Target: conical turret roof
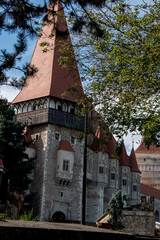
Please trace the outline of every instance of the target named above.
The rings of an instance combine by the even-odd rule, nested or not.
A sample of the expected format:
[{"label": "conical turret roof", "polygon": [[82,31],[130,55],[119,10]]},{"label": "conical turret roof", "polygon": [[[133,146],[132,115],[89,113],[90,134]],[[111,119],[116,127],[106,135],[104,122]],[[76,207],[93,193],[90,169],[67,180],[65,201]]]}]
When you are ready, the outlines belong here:
[{"label": "conical turret roof", "polygon": [[[41,31],[43,35],[38,38],[33,54],[30,64],[35,66],[39,70],[32,76],[28,77],[24,86],[20,92],[17,96],[13,101],[13,103],[16,103],[48,96],[54,96],[52,97],[62,98],[61,95],[68,91],[68,87],[74,87],[78,92],[71,94],[67,93],[65,99],[70,101],[77,102],[80,98],[83,93],[83,91],[77,67],[75,61],[68,64],[66,68],[61,67],[59,62],[60,52],[60,48],[64,48],[60,43],[60,41],[71,46],[71,42],[66,21],[62,4],[58,1],[54,7],[49,6],[49,10],[51,7],[55,12],[59,12],[56,16],[50,15],[50,22],[44,24]],[[42,45],[46,42],[46,46],[49,46],[47,52],[44,52]],[[71,47],[70,54],[69,58],[74,56],[74,52],[72,47]]]},{"label": "conical turret roof", "polygon": [[129,159],[132,173],[133,172],[140,172],[139,167],[138,169],[138,164],[137,163],[134,149],[132,147],[131,153]]},{"label": "conical turret roof", "polygon": [[111,158],[116,156],[116,150],[117,144],[115,139],[113,135],[111,133],[111,136],[108,141],[107,143],[107,147],[109,152],[109,157],[111,157]]},{"label": "conical turret roof", "polygon": [[125,166],[129,166],[130,168],[130,164],[128,155],[127,155],[124,143],[122,143],[122,152],[120,158],[120,165]]},{"label": "conical turret roof", "polygon": [[100,126],[98,126],[95,134],[95,138],[92,145],[92,149],[95,151],[108,152],[108,149],[106,144],[105,141],[104,137],[103,132]]}]

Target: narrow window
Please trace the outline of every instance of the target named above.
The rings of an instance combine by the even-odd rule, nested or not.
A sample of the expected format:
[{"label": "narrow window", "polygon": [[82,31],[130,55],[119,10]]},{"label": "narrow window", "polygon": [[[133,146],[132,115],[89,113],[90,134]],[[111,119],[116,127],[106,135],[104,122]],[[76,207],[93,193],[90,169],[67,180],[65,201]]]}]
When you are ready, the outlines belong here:
[{"label": "narrow window", "polygon": [[59,141],[60,139],[60,133],[56,132],[55,135],[55,140]]},{"label": "narrow window", "polygon": [[67,160],[63,160],[63,171],[69,171],[69,161]]},{"label": "narrow window", "polygon": [[61,192],[61,197],[63,197],[63,192]]},{"label": "narrow window", "polygon": [[76,144],[76,137],[72,136],[71,139],[71,144],[74,144],[72,145]]},{"label": "narrow window", "polygon": [[111,173],[111,180],[115,180],[115,173]]},{"label": "narrow window", "polygon": [[146,158],[144,158],[144,163],[146,160]]},{"label": "narrow window", "polygon": [[122,181],[123,186],[127,186],[127,181],[128,180],[124,179]]},{"label": "narrow window", "polygon": [[137,186],[135,185],[133,185],[133,191],[137,191]]},{"label": "narrow window", "polygon": [[99,174],[103,174],[104,172],[104,168],[103,167],[99,167]]},{"label": "narrow window", "polygon": [[37,133],[36,138],[37,141],[39,137]]}]

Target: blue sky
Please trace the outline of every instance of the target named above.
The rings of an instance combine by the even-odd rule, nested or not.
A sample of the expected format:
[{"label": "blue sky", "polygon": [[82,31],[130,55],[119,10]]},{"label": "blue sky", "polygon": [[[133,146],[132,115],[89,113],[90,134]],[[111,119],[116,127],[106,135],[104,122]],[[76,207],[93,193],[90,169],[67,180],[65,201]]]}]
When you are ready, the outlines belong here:
[{"label": "blue sky", "polygon": [[[0,35],[0,49],[4,49],[5,47],[8,51],[12,51],[13,45],[16,40],[16,36],[14,34],[6,33],[2,32],[4,33]],[[13,100],[18,93],[19,91],[20,90],[9,86],[0,86],[0,96],[7,98],[10,102]],[[22,64],[26,62],[30,62],[32,55],[36,42],[36,38],[32,39],[33,40],[29,39],[28,42],[28,46],[27,50],[23,56],[23,61],[20,63]],[[131,134],[127,134],[129,135],[125,137],[125,144],[128,152],[129,152],[132,146],[132,141],[134,141],[134,144],[135,148],[139,145],[141,137],[140,135],[131,136]],[[12,69],[9,73],[10,76],[17,77],[15,76],[19,77],[20,76],[20,72],[13,70]],[[130,4],[133,5],[142,3],[142,1],[140,0],[129,0]],[[145,1],[148,2],[152,2],[149,0]],[[37,4],[37,1],[36,2]]]}]

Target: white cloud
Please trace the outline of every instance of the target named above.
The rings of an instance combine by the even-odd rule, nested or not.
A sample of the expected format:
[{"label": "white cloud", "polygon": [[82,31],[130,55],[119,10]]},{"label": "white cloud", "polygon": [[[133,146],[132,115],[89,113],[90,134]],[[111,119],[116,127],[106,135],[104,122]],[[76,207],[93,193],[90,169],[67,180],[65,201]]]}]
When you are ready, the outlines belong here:
[{"label": "white cloud", "polygon": [[3,98],[7,98],[9,102],[13,102],[11,101],[16,97],[20,90],[14,87],[8,86],[0,86],[0,97]]}]

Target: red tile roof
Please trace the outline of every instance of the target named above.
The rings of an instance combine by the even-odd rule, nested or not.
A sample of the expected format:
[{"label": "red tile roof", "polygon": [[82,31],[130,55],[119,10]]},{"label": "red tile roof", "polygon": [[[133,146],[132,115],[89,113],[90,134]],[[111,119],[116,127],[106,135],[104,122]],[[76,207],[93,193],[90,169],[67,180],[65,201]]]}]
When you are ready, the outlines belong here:
[{"label": "red tile roof", "polygon": [[157,189],[147,185],[141,183],[140,186],[140,190],[141,194],[142,194],[146,195],[151,196],[157,199],[160,199],[160,190]]},{"label": "red tile roof", "polygon": [[140,170],[139,170],[136,158],[134,149],[132,147],[132,149],[129,159],[132,173],[133,172],[139,172],[140,174]]},{"label": "red tile roof", "polygon": [[95,151],[108,152],[108,150],[104,137],[102,130],[100,126],[98,126],[96,131],[95,138],[92,145],[92,149]]},{"label": "red tile roof", "polygon": [[64,150],[72,152],[74,152],[74,150],[71,145],[68,141],[61,140],[59,145],[58,150]]},{"label": "red tile roof", "polygon": [[107,147],[109,152],[109,157],[112,157],[116,155],[116,150],[117,144],[115,139],[113,135],[109,138],[109,139],[107,143]]},{"label": "red tile roof", "polygon": [[146,154],[160,154],[160,146],[159,148],[152,144],[149,146],[149,150],[145,144],[143,138],[141,142],[141,143],[135,151],[135,153]]},{"label": "red tile roof", "polygon": [[[49,96],[57,97],[62,98],[61,94],[67,93],[65,100],[77,102],[83,94],[83,91],[81,83],[79,74],[76,63],[70,63],[66,68],[62,68],[59,63],[60,49],[64,47],[58,42],[62,41],[66,43],[71,44],[71,40],[69,34],[61,34],[61,32],[68,32],[68,29],[62,5],[59,1],[54,7],[54,11],[60,11],[56,17],[55,15],[55,20],[53,24],[45,24],[42,28],[43,36],[38,38],[37,44],[36,44],[31,61],[31,65],[33,65],[38,68],[38,72],[31,76],[27,78],[26,83],[20,92],[17,96],[13,101],[13,103],[16,103],[38,98]],[[43,47],[39,46],[43,42],[45,42],[51,46],[47,52],[43,52]],[[70,86],[74,87],[75,93],[69,93],[68,89]],[[73,47],[70,52],[70,56],[74,57]],[[52,37],[47,37],[52,34]],[[52,15],[52,20],[54,19]]]},{"label": "red tile roof", "polygon": [[130,164],[128,155],[127,155],[124,143],[122,143],[122,151],[119,162],[120,162],[120,165],[125,166],[129,166],[130,168]]}]

